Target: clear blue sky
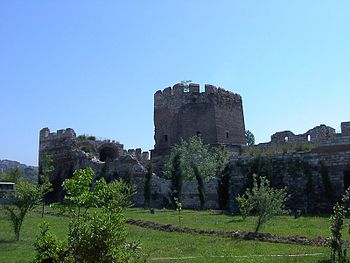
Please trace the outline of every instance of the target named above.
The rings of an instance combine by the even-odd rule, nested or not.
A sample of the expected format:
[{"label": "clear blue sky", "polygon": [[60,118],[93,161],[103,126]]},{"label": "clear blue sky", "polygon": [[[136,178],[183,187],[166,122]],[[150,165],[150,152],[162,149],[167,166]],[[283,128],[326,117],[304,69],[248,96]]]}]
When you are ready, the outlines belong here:
[{"label": "clear blue sky", "polygon": [[339,130],[340,121],[350,121],[350,1],[307,1],[303,0],[249,1],[178,0],[174,1],[32,1],[2,0],[0,4],[0,159],[10,159],[33,165],[37,164],[39,130],[45,126],[53,130],[70,127],[80,134],[88,134],[120,141],[127,148],[141,147],[145,150],[153,148],[153,95],[156,90],[165,88],[183,80],[191,80],[196,83],[210,83],[241,94],[243,98],[246,128],[255,134],[257,142],[268,141],[274,132],[288,129],[300,134],[322,122]]}]

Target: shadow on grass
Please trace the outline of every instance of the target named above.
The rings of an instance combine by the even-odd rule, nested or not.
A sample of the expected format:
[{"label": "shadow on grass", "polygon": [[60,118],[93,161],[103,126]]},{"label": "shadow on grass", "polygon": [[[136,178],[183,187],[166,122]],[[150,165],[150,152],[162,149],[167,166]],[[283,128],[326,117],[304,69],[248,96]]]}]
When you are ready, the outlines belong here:
[{"label": "shadow on grass", "polygon": [[322,260],[318,260],[317,263],[331,263],[333,262],[329,259],[320,259]]},{"label": "shadow on grass", "polygon": [[14,240],[6,240],[0,239],[0,244],[9,244],[16,243],[16,241]]},{"label": "shadow on grass", "polygon": [[228,221],[228,223],[239,223],[243,222],[243,219],[241,218],[235,218],[233,219]]}]

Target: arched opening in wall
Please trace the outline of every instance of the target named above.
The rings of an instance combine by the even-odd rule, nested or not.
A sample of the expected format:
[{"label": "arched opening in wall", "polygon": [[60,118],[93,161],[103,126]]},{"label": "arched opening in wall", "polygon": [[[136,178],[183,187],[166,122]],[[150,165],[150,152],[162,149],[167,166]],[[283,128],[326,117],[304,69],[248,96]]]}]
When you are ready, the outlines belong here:
[{"label": "arched opening in wall", "polygon": [[99,155],[100,159],[100,161],[105,162],[113,161],[114,160],[118,157],[118,153],[117,150],[112,147],[108,146],[101,148]]},{"label": "arched opening in wall", "polygon": [[310,133],[307,137],[307,141],[310,142],[311,141],[311,137]]},{"label": "arched opening in wall", "polygon": [[289,139],[287,135],[284,139],[284,142],[288,142]]},{"label": "arched opening in wall", "polygon": [[164,141],[167,142],[168,140],[168,135],[164,135]]},{"label": "arched opening in wall", "polygon": [[226,131],[226,139],[229,139],[229,133],[230,132]]},{"label": "arched opening in wall", "polygon": [[188,86],[185,86],[183,90],[184,92],[185,93],[189,93],[190,90]]},{"label": "arched opening in wall", "polygon": [[345,172],[344,170],[343,176],[344,174],[344,178],[343,182],[344,186],[344,191],[348,188],[350,187],[350,170],[346,170]]}]

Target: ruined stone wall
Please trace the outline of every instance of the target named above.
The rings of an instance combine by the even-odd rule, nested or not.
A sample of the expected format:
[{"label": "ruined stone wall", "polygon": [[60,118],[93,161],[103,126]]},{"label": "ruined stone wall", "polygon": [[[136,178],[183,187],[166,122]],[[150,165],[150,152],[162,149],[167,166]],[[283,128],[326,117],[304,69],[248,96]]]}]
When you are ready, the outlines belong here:
[{"label": "ruined stone wall", "polygon": [[49,175],[49,179],[53,186],[53,191],[49,193],[47,198],[52,201],[63,200],[63,193],[61,185],[65,179],[70,177],[74,170],[74,152],[71,151],[75,146],[76,135],[73,129],[60,130],[55,133],[51,133],[48,128],[45,128],[40,131],[39,144],[39,173],[42,169],[41,164],[44,156],[49,155],[53,157],[55,172]]},{"label": "ruined stone wall", "polygon": [[[49,175],[49,180],[52,182],[54,190],[46,198],[46,202],[57,202],[62,200],[64,196],[62,184],[65,179],[71,178],[75,170],[86,167],[91,167],[95,172],[95,178],[105,178],[107,182],[121,179],[125,180],[126,175],[132,175],[131,179],[135,184],[137,193],[134,195],[133,202],[136,206],[140,207],[144,205],[144,183],[146,170],[144,166],[149,159],[148,152],[142,152],[141,148],[124,150],[123,145],[117,142],[109,140],[92,140],[87,136],[76,136],[74,130],[69,128],[55,132],[50,132],[49,128],[45,128],[40,131],[39,152],[39,162],[40,164],[45,156],[50,155],[53,159],[54,172]],[[153,174],[152,179],[151,202],[152,207],[161,208],[171,206],[171,199],[170,180],[165,179]],[[183,191],[183,204],[184,208],[199,208],[199,200],[197,186],[195,181],[184,182]],[[216,185],[215,181],[205,183],[207,194],[207,208],[217,208]]]},{"label": "ruined stone wall", "polygon": [[[300,209],[305,212],[311,213],[322,212],[330,212],[334,202],[340,198],[346,188],[350,186],[350,148],[344,151],[330,152],[304,152],[264,156],[263,158],[270,160],[272,169],[271,180],[272,185],[276,187],[286,187],[288,192],[292,195],[287,203],[288,207],[293,210]],[[236,157],[231,160],[232,170],[230,186],[231,194],[230,206],[232,210],[238,210],[235,198],[237,195],[242,193],[247,176],[242,168],[250,162],[254,157],[241,157]],[[321,170],[323,164],[331,184],[331,198],[327,192]]]},{"label": "ruined stone wall", "polygon": [[241,95],[239,95],[211,85],[205,85],[205,92],[200,92],[198,84],[190,84],[186,86],[182,84],[177,84],[172,88],[167,88],[162,91],[157,91],[154,96],[154,114],[155,136],[155,146],[152,153],[152,157],[169,154],[171,146],[180,142],[181,138],[185,139],[197,135],[201,136],[205,144],[215,145],[219,144],[236,145],[246,145],[245,130]]},{"label": "ruined stone wall", "polygon": [[296,149],[299,146],[308,146],[308,145],[312,148],[319,148],[318,153],[324,150],[328,150],[326,148],[330,146],[341,145],[345,145],[350,144],[350,122],[341,122],[341,133],[336,133],[335,129],[326,125],[322,124],[313,128],[302,134],[295,134],[289,130],[277,132],[271,136],[271,142],[261,143],[253,147],[260,148],[264,148],[266,149],[275,147],[286,146],[295,146]]},{"label": "ruined stone wall", "polygon": [[[62,184],[65,179],[72,177],[74,171],[88,166],[94,169],[96,178],[103,177],[108,181],[117,180],[124,177],[128,174],[132,174],[137,186],[138,192],[143,191],[143,185],[144,175],[146,171],[141,161],[145,161],[146,154],[142,155],[141,149],[134,150],[130,150],[131,155],[123,149],[123,145],[115,141],[107,140],[97,140],[92,136],[76,136],[74,130],[69,128],[64,130],[60,130],[56,132],[50,132],[49,128],[45,128],[40,131],[39,150],[39,167],[42,162],[43,158],[49,154],[53,159],[54,172],[48,176],[54,188],[53,192],[48,194],[47,199],[48,202],[54,202],[61,201],[64,196]],[[143,196],[135,195],[134,202],[138,205],[143,204]]]},{"label": "ruined stone wall", "polygon": [[321,142],[333,137],[336,135],[335,130],[334,128],[327,126],[322,124],[322,125],[313,128],[306,132],[307,133],[295,135],[293,132],[289,131],[285,131],[277,132],[271,136],[271,144],[275,144],[292,143],[297,144],[308,143]]}]

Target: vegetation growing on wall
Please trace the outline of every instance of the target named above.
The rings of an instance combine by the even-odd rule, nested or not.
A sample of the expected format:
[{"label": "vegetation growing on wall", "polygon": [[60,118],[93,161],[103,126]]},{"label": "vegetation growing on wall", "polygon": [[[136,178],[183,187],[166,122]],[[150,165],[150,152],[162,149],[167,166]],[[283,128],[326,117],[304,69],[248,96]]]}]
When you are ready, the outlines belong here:
[{"label": "vegetation growing on wall", "polygon": [[78,139],[81,140],[88,140],[95,141],[96,139],[96,137],[94,136],[84,134],[82,135],[77,136]]},{"label": "vegetation growing on wall", "polygon": [[324,162],[325,161],[320,161],[319,166],[320,164],[320,172],[324,189],[325,195],[326,197],[332,205],[334,203],[335,199],[333,188],[328,172],[328,169]]},{"label": "vegetation growing on wall", "polygon": [[255,146],[249,147],[244,151],[242,155],[245,156],[271,155],[282,154],[300,152],[308,152],[312,150],[313,149],[317,148],[318,144],[316,143],[305,143],[299,144],[287,143],[288,142],[278,145],[269,145],[268,147],[260,146]]},{"label": "vegetation growing on wall", "polygon": [[242,192],[245,192],[246,189],[251,189],[253,186],[253,176],[255,173],[258,177],[265,177],[271,182],[273,182],[273,175],[272,162],[271,158],[270,158],[266,156],[258,155],[253,158],[252,158],[246,163],[244,163],[240,164],[241,170],[244,176],[244,182]]},{"label": "vegetation growing on wall", "polygon": [[214,148],[212,152],[213,155],[216,163],[216,171],[215,171],[217,182],[217,188],[218,200],[219,208],[225,210],[228,208],[228,204],[230,195],[229,187],[230,183],[230,179],[231,167],[229,163],[230,152],[223,146],[222,145]]}]

